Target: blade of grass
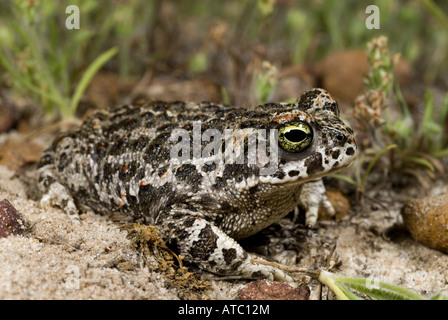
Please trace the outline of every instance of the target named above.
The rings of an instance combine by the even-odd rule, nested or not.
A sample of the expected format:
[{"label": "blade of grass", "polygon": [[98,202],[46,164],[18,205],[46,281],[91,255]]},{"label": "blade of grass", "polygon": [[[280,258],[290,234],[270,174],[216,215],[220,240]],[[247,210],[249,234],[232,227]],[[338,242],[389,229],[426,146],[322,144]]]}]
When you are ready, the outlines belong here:
[{"label": "blade of grass", "polygon": [[230,100],[227,90],[224,86],[221,86],[220,90],[223,104],[228,105],[230,104]]},{"label": "blade of grass", "polygon": [[115,55],[118,51],[118,47],[113,47],[99,56],[92,62],[84,73],[78,84],[72,97],[70,103],[69,108],[64,110],[65,112],[64,117],[69,117],[73,116],[75,112],[79,102],[85,90],[89,84],[92,79],[101,67]]},{"label": "blade of grass", "polygon": [[395,78],[394,84],[395,94],[398,103],[401,109],[402,114],[403,114],[402,118],[405,119],[411,118],[412,120],[408,105],[402,93],[398,79],[399,78]]},{"label": "blade of grass", "polygon": [[434,96],[432,92],[428,89],[427,88],[424,94],[424,112],[422,120],[422,127],[424,128],[426,127],[428,123],[432,123],[434,118]]},{"label": "blade of grass", "polygon": [[344,181],[348,183],[356,186],[356,182],[351,178],[348,176],[340,174],[334,174],[329,177],[337,179]]},{"label": "blade of grass", "polygon": [[366,300],[361,297],[352,292],[352,291],[345,286],[340,284],[336,282],[336,283],[339,287],[350,300]]},{"label": "blade of grass", "polygon": [[431,0],[420,0],[420,1],[424,6],[441,24],[444,28],[448,30],[448,17],[446,16],[441,8],[437,6],[438,5]]},{"label": "blade of grass", "polygon": [[[330,272],[321,270],[319,273],[318,280],[329,287],[337,296],[341,300],[363,300],[363,298],[357,294],[361,293],[378,300],[428,300],[425,297],[420,295],[415,292],[392,284],[374,280],[367,278],[350,277],[334,274]],[[448,298],[440,294],[438,294],[428,299],[433,300],[447,300]],[[350,291],[352,290],[356,291],[357,293]]]},{"label": "blade of grass", "polygon": [[447,117],[448,113],[448,93],[447,93],[444,98],[440,112],[439,122],[441,126],[443,126]]},{"label": "blade of grass", "polygon": [[61,106],[65,105],[64,99],[61,95],[55,82],[53,77],[50,73],[47,61],[44,59],[36,31],[30,27],[26,24],[23,25],[27,28],[23,28],[18,22],[13,22],[13,27],[15,31],[19,34],[21,38],[24,42],[29,48],[31,55],[32,59],[36,61],[33,62],[39,66],[39,75],[40,79],[35,79],[38,81],[46,84],[46,88],[50,91],[51,95],[56,99],[58,105]]},{"label": "blade of grass", "polygon": [[438,151],[434,153],[434,156],[438,158],[442,158],[448,155],[448,148],[446,149],[445,149]]},{"label": "blade of grass", "polygon": [[397,147],[396,143],[391,145],[387,146],[378,152],[375,156],[369,163],[364,173],[361,181],[361,185],[362,191],[364,191],[364,187],[368,176],[369,176],[370,172],[376,163],[383,154],[388,151]]},{"label": "blade of grass", "polygon": [[448,297],[446,297],[440,294],[436,294],[436,295],[430,298],[429,300],[448,300]]},{"label": "blade of grass", "polygon": [[333,274],[327,274],[335,283],[340,283],[353,289],[357,291],[365,294],[377,299],[386,300],[391,300],[389,299],[398,300],[424,300],[425,298],[418,294],[412,291],[403,288],[398,286],[387,283],[378,281],[373,281],[368,278],[363,278],[349,277],[341,276]]},{"label": "blade of grass", "polygon": [[349,298],[341,288],[334,282],[332,276],[334,275],[330,273],[325,271],[321,271],[319,275],[318,280],[329,287],[337,296],[340,300],[349,300]]},{"label": "blade of grass", "polygon": [[6,58],[0,50],[0,62],[14,80],[16,81],[22,86],[28,89],[34,93],[47,99],[55,103],[55,104],[59,104],[61,102],[58,97],[57,97],[50,93],[45,91],[31,83],[27,78],[23,77],[17,72],[14,69],[7,60]]},{"label": "blade of grass", "polygon": [[434,168],[435,169],[434,172],[436,172],[436,171],[442,176],[444,175],[446,171],[442,162],[438,159],[437,158],[435,154],[430,154],[422,152],[417,152],[416,151],[415,156],[423,158],[430,162],[431,164]]},{"label": "blade of grass", "polygon": [[434,172],[435,170],[434,166],[432,163],[425,159],[420,157],[416,157],[411,156],[404,158],[405,162],[406,163],[412,163],[420,165],[427,168],[431,171]]}]

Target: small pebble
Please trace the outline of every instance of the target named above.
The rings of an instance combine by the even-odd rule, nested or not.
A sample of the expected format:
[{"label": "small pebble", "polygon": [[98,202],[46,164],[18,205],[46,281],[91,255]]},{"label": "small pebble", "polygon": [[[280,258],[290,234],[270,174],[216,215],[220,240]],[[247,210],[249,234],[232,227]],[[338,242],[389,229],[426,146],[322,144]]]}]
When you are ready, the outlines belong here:
[{"label": "small pebble", "polygon": [[408,201],[401,210],[401,214],[403,218],[404,224],[407,229],[415,240],[431,248],[439,250],[448,254],[448,193],[440,196],[434,196]]},{"label": "small pebble", "polygon": [[310,290],[308,286],[302,286],[298,288],[294,288],[288,284],[284,283],[266,280],[257,280],[251,282],[239,290],[238,295],[238,299],[243,300],[308,300],[310,294]]},{"label": "small pebble", "polygon": [[2,201],[0,201],[0,238],[5,238],[11,235],[18,235],[22,234],[25,228],[24,221],[19,213],[6,198]]},{"label": "small pebble", "polygon": [[350,211],[351,207],[349,202],[346,196],[339,191],[333,190],[327,190],[327,196],[335,211],[335,217],[329,215],[328,211],[323,208],[319,208],[319,220],[329,220],[334,219],[339,220],[343,218]]}]

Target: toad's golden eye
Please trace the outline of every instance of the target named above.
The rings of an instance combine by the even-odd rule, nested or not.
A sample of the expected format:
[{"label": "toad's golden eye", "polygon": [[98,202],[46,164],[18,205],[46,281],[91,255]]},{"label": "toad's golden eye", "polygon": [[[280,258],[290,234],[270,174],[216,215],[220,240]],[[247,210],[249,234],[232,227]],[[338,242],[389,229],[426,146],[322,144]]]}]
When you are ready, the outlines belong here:
[{"label": "toad's golden eye", "polygon": [[311,144],[313,137],[313,132],[311,127],[306,122],[292,122],[285,124],[278,129],[278,141],[281,148],[288,152],[297,153],[302,151],[308,148]]}]

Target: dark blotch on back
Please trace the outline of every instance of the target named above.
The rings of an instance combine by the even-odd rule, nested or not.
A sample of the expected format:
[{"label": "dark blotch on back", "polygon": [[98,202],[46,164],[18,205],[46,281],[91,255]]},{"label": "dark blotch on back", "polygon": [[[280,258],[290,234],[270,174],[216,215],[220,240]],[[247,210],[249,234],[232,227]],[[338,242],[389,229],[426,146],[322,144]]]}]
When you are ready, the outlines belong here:
[{"label": "dark blotch on back", "polygon": [[241,123],[240,126],[241,129],[250,128],[258,129],[262,128],[264,128],[268,125],[266,123],[262,122],[261,123],[259,119],[255,120],[247,120]]},{"label": "dark blotch on back", "polygon": [[300,106],[306,109],[310,108],[312,105],[314,100],[318,97],[321,92],[318,90],[312,90],[308,91],[304,94],[301,97],[299,101],[299,106]]},{"label": "dark blotch on back", "polygon": [[190,218],[186,220],[185,221],[184,223],[185,227],[191,227],[194,223],[196,219],[194,218]]},{"label": "dark blotch on back", "polygon": [[[138,197],[139,200],[138,203],[134,197],[128,199],[128,200],[133,212],[136,214],[136,218],[144,217],[144,220],[148,222],[153,223],[153,218],[160,213],[162,209],[167,207],[167,206],[172,200],[172,187],[171,183],[166,183],[159,187],[155,187],[149,184],[140,186],[139,188]],[[151,206],[146,205],[151,202]]]},{"label": "dark blotch on back", "polygon": [[213,186],[214,189],[220,189],[224,187],[225,185],[226,187],[226,179],[225,181],[222,177],[218,177],[216,178],[216,182]]},{"label": "dark blotch on back", "polygon": [[154,162],[159,163],[170,158],[170,152],[163,145],[163,143],[159,143],[154,141],[152,141],[147,147],[146,151],[144,155],[144,160],[149,163],[150,163]]},{"label": "dark blotch on back", "polygon": [[245,164],[227,164],[225,170],[224,169],[223,179],[226,180],[234,178],[236,182],[240,182],[246,177],[248,177],[253,174],[253,173],[258,174],[258,172],[256,172],[247,165]]},{"label": "dark blotch on back", "polygon": [[183,164],[182,166],[177,169],[175,175],[179,180],[184,181],[193,187],[193,192],[197,192],[202,181],[202,175],[196,170],[196,166],[192,164]]},{"label": "dark blotch on back", "polygon": [[216,163],[214,162],[208,162],[203,165],[201,169],[203,170],[201,171],[208,172],[212,171],[216,169]]},{"label": "dark blotch on back", "polygon": [[234,207],[230,205],[227,201],[223,201],[221,204],[221,208],[222,212],[231,212],[234,208]]},{"label": "dark blotch on back", "polygon": [[259,108],[283,108],[285,107],[281,104],[277,103],[265,103],[267,104],[260,105]]}]

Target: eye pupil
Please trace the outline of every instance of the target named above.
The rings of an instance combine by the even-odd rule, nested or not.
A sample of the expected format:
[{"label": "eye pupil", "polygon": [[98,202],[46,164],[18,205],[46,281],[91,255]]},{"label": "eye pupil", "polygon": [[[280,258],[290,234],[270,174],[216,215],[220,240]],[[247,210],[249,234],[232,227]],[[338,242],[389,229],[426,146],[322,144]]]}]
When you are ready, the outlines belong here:
[{"label": "eye pupil", "polygon": [[305,139],[307,135],[306,134],[306,133],[300,130],[291,130],[285,133],[286,140],[287,139],[292,142],[299,142]]},{"label": "eye pupil", "polygon": [[311,145],[313,137],[313,133],[312,129],[310,125],[304,122],[299,121],[297,122],[291,122],[286,124],[279,128],[278,136],[279,140],[279,144],[285,151],[295,153],[301,152],[307,149]]}]

